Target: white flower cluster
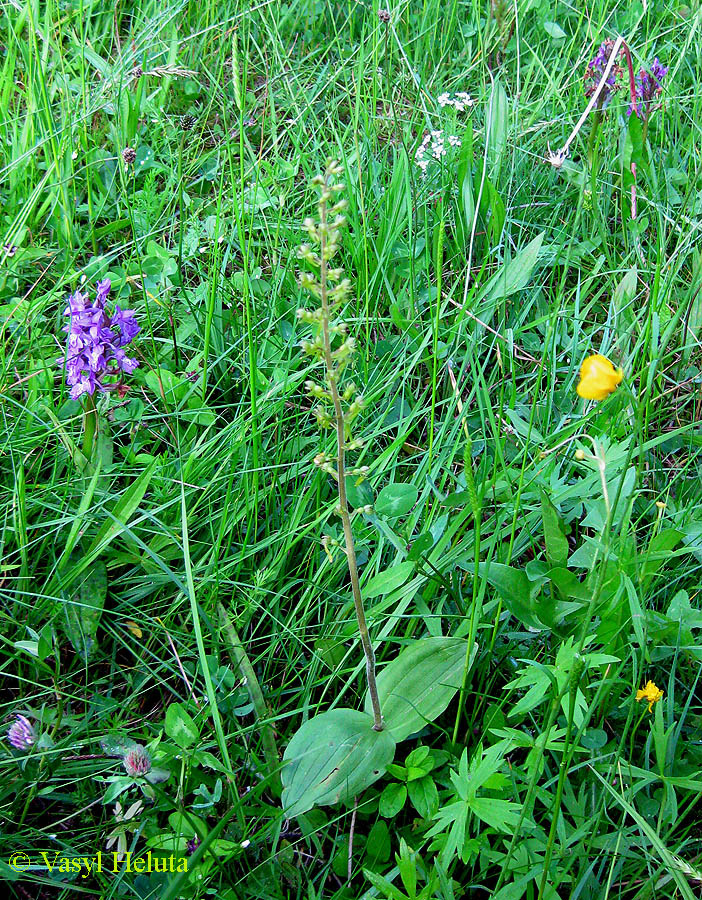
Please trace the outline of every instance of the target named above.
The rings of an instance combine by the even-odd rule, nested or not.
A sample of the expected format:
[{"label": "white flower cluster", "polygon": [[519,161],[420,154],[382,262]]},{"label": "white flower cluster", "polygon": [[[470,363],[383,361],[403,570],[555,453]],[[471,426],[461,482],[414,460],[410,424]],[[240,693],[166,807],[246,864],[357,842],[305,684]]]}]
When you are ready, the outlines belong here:
[{"label": "white flower cluster", "polygon": [[439,106],[443,107],[450,106],[454,107],[457,111],[461,112],[466,108],[473,106],[474,102],[468,93],[464,92],[458,92],[452,97],[447,91],[438,97]]},{"label": "white flower cluster", "polygon": [[446,155],[448,146],[455,147],[461,144],[461,139],[456,135],[446,135],[442,130],[434,130],[424,137],[422,142],[417,149],[415,155],[415,161],[424,173],[432,159],[439,160]]}]

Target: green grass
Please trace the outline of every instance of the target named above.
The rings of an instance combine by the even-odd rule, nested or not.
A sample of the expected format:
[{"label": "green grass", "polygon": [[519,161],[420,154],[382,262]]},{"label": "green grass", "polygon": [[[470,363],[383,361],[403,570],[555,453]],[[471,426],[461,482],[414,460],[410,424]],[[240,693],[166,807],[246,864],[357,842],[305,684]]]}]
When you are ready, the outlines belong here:
[{"label": "green grass", "polygon": [[[0,739],[0,872],[14,897],[400,898],[460,898],[672,898],[697,896],[702,882],[702,713],[699,582],[702,559],[700,155],[702,14],[694,3],[504,4],[430,0],[398,4],[385,25],[374,2],[103,3],[7,0],[0,26],[0,397],[0,619],[3,722],[26,714],[40,738],[27,753]],[[358,514],[352,521],[362,583],[411,559],[407,583],[365,600],[379,670],[422,636],[474,636],[479,646],[461,694],[435,721],[397,747],[395,766],[352,801],[284,819],[275,764],[302,723],[327,709],[364,706],[365,678],[333,481],[312,463],[320,449],[333,452],[332,434],[317,431],[305,385],[314,368],[302,351],[297,249],[316,200],[310,183],[330,156],[341,162],[349,207],[339,263],[355,285],[343,315],[358,345],[351,372],[367,403],[355,427],[366,443],[352,463],[371,467],[352,504],[372,504],[387,484],[411,485],[418,499],[404,515]],[[142,329],[132,346],[139,362],[125,396],[98,393],[98,436],[91,460],[82,457],[84,404],[70,397],[60,363],[66,297],[108,275],[112,301],[136,310]],[[560,148],[586,105],[582,75],[603,40],[622,34],[639,69],[658,57],[670,70],[642,141],[630,138],[626,91],[611,101],[598,128],[588,118],[560,171],[546,163],[547,148]],[[187,840],[201,838],[186,875],[111,871],[65,874],[42,860],[103,854],[122,810],[142,800],[121,840],[137,856],[158,848],[185,858]],[[585,403],[575,391],[583,358],[599,351],[625,370],[622,385],[602,403]],[[116,738],[145,746],[168,778],[128,783]],[[432,128],[460,136],[461,143],[421,174],[414,152]],[[460,112],[438,104],[439,94],[469,91],[474,105]],[[650,714],[635,694],[649,679],[665,692]],[[29,854],[32,867],[18,874],[6,864],[15,850]],[[637,216],[630,217],[631,152],[637,163]]]}]

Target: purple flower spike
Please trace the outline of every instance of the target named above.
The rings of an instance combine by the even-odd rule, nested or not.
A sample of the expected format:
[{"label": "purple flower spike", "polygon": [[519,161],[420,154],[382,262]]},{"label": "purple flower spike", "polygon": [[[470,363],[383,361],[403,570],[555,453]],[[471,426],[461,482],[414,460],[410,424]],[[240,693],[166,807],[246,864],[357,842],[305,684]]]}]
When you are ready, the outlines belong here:
[{"label": "purple flower spike", "polygon": [[[615,44],[613,40],[609,39],[602,43],[597,53],[589,63],[584,78],[586,96],[589,98],[593,96],[604,74]],[[597,102],[597,107],[601,109],[607,105],[616,91],[621,87],[620,77],[622,73],[622,67],[615,61],[598,95]]]},{"label": "purple flower spike", "polygon": [[36,733],[33,726],[26,717],[20,714],[16,714],[15,722],[9,728],[7,737],[11,746],[18,750],[26,751],[36,742]]},{"label": "purple flower spike", "polygon": [[[84,394],[93,395],[95,391],[124,390],[121,381],[122,373],[130,374],[140,365],[136,359],[126,356],[122,348],[129,344],[141,329],[136,320],[134,310],[122,310],[118,304],[112,317],[107,314],[105,306],[112,284],[107,278],[97,283],[95,299],[91,302],[88,294],[77,290],[70,296],[64,314],[70,316],[70,322],[62,329],[68,335],[66,355],[57,361],[65,365],[67,383],[71,388],[71,397],[75,399]],[[118,376],[117,382],[103,380],[108,376]]]},{"label": "purple flower spike", "polygon": [[647,119],[652,109],[651,103],[662,93],[662,82],[668,72],[668,68],[662,65],[656,56],[649,70],[641,68],[635,80],[636,101],[631,103],[628,112],[629,116],[635,112],[640,118]]},{"label": "purple flower spike", "polygon": [[112,326],[120,328],[120,346],[128,345],[140,330],[140,326],[136,323],[134,311],[130,310],[122,311],[119,305],[117,305],[112,320]]},{"label": "purple flower spike", "polygon": [[104,303],[111,289],[111,284],[110,279],[106,278],[97,283],[96,290],[97,298],[99,302]]}]

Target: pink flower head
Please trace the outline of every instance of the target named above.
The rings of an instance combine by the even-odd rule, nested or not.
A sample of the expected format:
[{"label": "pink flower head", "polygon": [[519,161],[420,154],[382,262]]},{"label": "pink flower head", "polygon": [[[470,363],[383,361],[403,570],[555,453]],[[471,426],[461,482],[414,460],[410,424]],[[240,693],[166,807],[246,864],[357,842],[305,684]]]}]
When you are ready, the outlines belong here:
[{"label": "pink flower head", "polygon": [[20,714],[16,714],[15,720],[9,728],[7,737],[11,746],[18,750],[27,751],[36,741],[36,733],[33,726],[26,717]]},{"label": "pink flower head", "polygon": [[147,774],[151,769],[151,760],[147,751],[142,746],[138,745],[124,756],[123,761],[124,766],[128,774],[133,777],[141,777]]}]

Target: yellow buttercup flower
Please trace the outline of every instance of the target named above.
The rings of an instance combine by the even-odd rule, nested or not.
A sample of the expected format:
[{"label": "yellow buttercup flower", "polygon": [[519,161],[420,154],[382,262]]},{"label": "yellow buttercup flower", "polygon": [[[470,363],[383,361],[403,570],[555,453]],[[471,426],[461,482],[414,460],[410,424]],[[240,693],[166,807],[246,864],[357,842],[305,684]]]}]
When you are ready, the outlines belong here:
[{"label": "yellow buttercup flower", "polygon": [[636,700],[639,701],[643,699],[649,701],[648,712],[652,712],[653,704],[659,701],[663,695],[663,691],[658,688],[653,681],[649,680],[644,688],[637,691]]},{"label": "yellow buttercup flower", "polygon": [[580,381],[577,387],[577,392],[582,398],[600,401],[604,399],[617,388],[623,377],[623,372],[621,368],[616,369],[610,360],[598,353],[587,357],[582,364],[580,371]]}]

